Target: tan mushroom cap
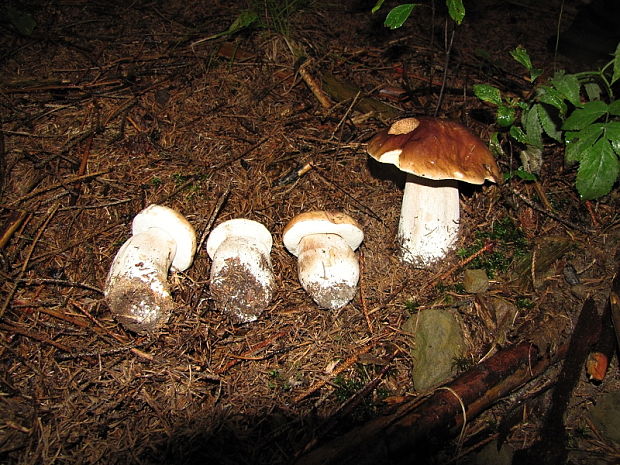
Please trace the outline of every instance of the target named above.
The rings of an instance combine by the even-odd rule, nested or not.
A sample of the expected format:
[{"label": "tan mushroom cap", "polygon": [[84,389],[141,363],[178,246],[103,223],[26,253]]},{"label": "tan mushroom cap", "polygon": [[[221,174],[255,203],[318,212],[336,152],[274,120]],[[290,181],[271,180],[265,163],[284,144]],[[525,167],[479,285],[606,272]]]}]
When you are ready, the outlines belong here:
[{"label": "tan mushroom cap", "polygon": [[342,212],[320,211],[310,211],[299,214],[288,223],[283,232],[283,242],[285,246],[293,255],[298,256],[298,248],[299,244],[304,237],[313,234],[336,234],[342,237],[347,244],[354,250],[358,248],[364,237],[363,231],[357,221],[348,215]]},{"label": "tan mushroom cap", "polygon": [[420,117],[416,118],[408,118],[395,122],[391,127],[380,132],[368,143],[367,152],[379,162],[393,164],[404,172],[435,180],[453,179],[475,184],[483,184],[485,180],[501,183],[502,175],[493,156],[485,144],[462,125],[456,122],[429,117]]}]

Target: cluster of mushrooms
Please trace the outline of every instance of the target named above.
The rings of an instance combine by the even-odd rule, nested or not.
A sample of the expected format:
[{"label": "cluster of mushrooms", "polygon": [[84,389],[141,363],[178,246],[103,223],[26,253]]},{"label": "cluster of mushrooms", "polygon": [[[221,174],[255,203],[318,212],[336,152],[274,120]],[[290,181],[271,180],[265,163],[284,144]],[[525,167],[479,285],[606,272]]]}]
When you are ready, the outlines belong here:
[{"label": "cluster of mushrooms", "polygon": [[[458,123],[429,117],[419,117],[399,120],[375,136],[368,144],[368,153],[377,161],[394,165],[407,174],[397,237],[401,259],[416,267],[427,268],[443,258],[456,246],[459,228],[459,202],[458,181],[482,185],[486,180],[501,183],[501,173],[492,155],[483,142]],[[182,272],[191,266],[196,250],[196,232],[187,219],[173,209],[159,205],[151,205],[137,214],[132,222],[132,235],[119,250],[113,261],[105,284],[104,293],[109,306],[119,321],[131,330],[143,332],[158,328],[167,321],[174,307],[168,280],[168,272]],[[355,251],[364,239],[362,228],[352,217],[342,212],[312,211],[298,214],[283,228],[282,241],[287,250],[298,259],[298,275],[301,285],[321,308],[338,309],[350,302],[356,293],[360,272]],[[212,261],[210,276],[210,291],[216,307],[240,324],[256,320],[272,301],[276,285],[270,257],[273,242],[272,235],[262,223],[243,218],[224,221],[211,231],[205,246]]]}]

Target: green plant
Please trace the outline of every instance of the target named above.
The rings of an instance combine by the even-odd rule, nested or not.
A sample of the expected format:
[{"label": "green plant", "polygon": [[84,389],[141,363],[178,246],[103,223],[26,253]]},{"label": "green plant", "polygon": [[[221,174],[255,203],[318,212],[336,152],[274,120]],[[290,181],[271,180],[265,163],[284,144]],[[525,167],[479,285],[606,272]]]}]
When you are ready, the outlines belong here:
[{"label": "green plant", "polygon": [[284,391],[288,391],[292,388],[289,382],[278,369],[273,369],[268,372],[268,378],[267,385],[269,389],[280,389]]},{"label": "green plant", "polygon": [[[615,99],[612,87],[620,78],[620,43],[613,57],[601,70],[570,74],[560,70],[545,82],[534,85],[543,72],[534,67],[526,50],[520,46],[511,52],[512,57],[528,70],[533,88],[531,96],[524,99],[504,96],[498,88],[487,84],[474,85],[474,92],[477,97],[497,107],[496,121],[499,126],[508,129],[509,136],[524,147],[522,155],[526,158],[542,158],[543,139],[545,135],[557,143],[565,146],[565,161],[570,164],[577,163],[576,189],[583,200],[600,198],[610,192],[620,173],[620,100]],[[527,169],[521,169],[509,174],[528,180],[535,179]],[[491,147],[496,151],[502,151],[497,133],[491,137]]]},{"label": "green plant", "polygon": [[6,6],[4,12],[6,16],[10,22],[15,28],[19,33],[25,36],[31,36],[35,29],[37,25],[35,20],[30,13],[18,9],[11,6]]},{"label": "green plant", "polygon": [[520,309],[530,309],[534,307],[534,304],[530,298],[526,297],[517,297],[515,301],[515,305]]},{"label": "green plant", "polygon": [[485,270],[489,277],[493,278],[499,273],[505,272],[512,262],[514,258],[524,255],[528,248],[528,242],[520,228],[518,228],[510,217],[504,217],[494,222],[489,230],[480,230],[476,232],[473,240],[469,246],[457,250],[456,252],[459,257],[466,258],[474,254],[484,247],[488,241],[493,241],[494,245],[491,251],[483,254],[473,260],[468,264],[468,268],[473,269],[481,268]]},{"label": "green plant", "polygon": [[289,36],[289,20],[290,16],[301,8],[306,2],[306,0],[251,0],[248,8],[241,10],[226,30],[211,35],[194,42],[193,45],[223,37],[233,35],[243,30],[254,26],[265,29],[269,29],[279,33],[285,36]]},{"label": "green plant", "polygon": [[[400,28],[409,17],[416,7],[421,5],[418,3],[407,3],[396,6],[389,11],[383,24],[391,29]],[[448,12],[453,21],[460,25],[465,15],[465,9],[462,0],[446,0],[446,5],[448,8]],[[375,13],[382,7],[384,0],[378,0],[371,11]]]},{"label": "green plant", "polygon": [[465,371],[473,366],[474,364],[473,360],[468,357],[464,356],[460,357],[457,357],[453,359],[452,365],[455,370],[460,373],[461,372]]},{"label": "green plant", "polygon": [[334,393],[336,397],[339,401],[345,401],[355,394],[364,387],[364,383],[358,379],[353,379],[347,378],[341,374],[334,377],[333,383],[336,387]]},{"label": "green plant", "polygon": [[417,301],[413,300],[406,300],[404,306],[405,304],[405,309],[411,314],[415,313],[418,309],[420,304]]}]

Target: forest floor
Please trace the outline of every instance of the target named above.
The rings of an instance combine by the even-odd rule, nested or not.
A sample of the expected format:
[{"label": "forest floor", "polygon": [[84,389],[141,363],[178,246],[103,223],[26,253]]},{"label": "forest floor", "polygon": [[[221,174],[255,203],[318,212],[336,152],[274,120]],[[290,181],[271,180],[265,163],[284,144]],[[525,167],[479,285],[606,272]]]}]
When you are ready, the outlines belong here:
[{"label": "forest floor", "polygon": [[[521,44],[547,76],[572,64],[548,49],[558,27],[560,2],[470,2],[446,61],[444,31],[453,27],[442,8],[419,7],[402,28],[392,31],[381,24],[389,6],[372,15],[372,2],[255,2],[260,22],[235,34],[202,40],[227,29],[243,8],[227,2],[113,2],[72,0],[64,2],[27,2],[2,17],[0,43],[0,223],[3,227],[0,261],[0,462],[10,464],[184,464],[188,463],[275,464],[294,462],[315,439],[320,444],[374,418],[405,400],[428,395],[413,389],[409,337],[402,324],[426,308],[456,308],[468,351],[458,365],[461,373],[503,349],[525,341],[549,355],[569,341],[586,298],[592,297],[599,315],[605,307],[616,268],[620,230],[618,189],[594,202],[582,202],[575,190],[575,167],[564,165],[562,149],[549,142],[537,183],[513,178],[501,185],[462,186],[460,232],[458,249],[430,270],[418,270],[398,260],[396,237],[404,176],[369,159],[365,148],[369,138],[396,119],[358,110],[357,100],[369,96],[395,107],[395,116],[434,115],[460,121],[486,142],[495,130],[493,109],[472,95],[473,84],[488,83],[514,95],[526,96],[532,86],[508,52]],[[218,310],[209,294],[210,259],[200,247],[189,270],[170,277],[176,309],[166,324],[151,334],[135,334],[117,323],[101,293],[113,258],[130,233],[132,217],[151,203],[169,206],[184,214],[203,238],[220,222],[240,216],[262,222],[273,235],[272,261],[278,287],[270,307],[254,323],[236,324]],[[362,267],[359,291],[352,302],[336,312],[319,309],[298,283],[296,259],[282,246],[282,231],[293,216],[308,210],[342,210],[360,222],[366,238],[357,253]],[[544,420],[563,361],[560,357],[540,376],[467,423],[461,437],[434,449],[427,461],[469,463],[483,445],[500,435],[514,449],[526,449],[545,435]],[[616,357],[602,383],[591,384],[581,369],[564,417],[572,463],[614,463],[620,448],[599,431],[588,415],[598,396],[620,390]],[[302,67],[319,82],[329,75],[360,90],[353,98],[322,106],[298,71]],[[466,268],[485,268],[491,277],[489,290],[477,295],[465,293],[461,282]],[[497,161],[504,174],[520,168],[518,148],[505,140],[506,155]],[[500,328],[489,312],[499,300],[514,309],[514,320]],[[23,19],[34,19],[32,31],[24,35],[15,28],[15,15]],[[569,27],[576,10],[566,8],[558,29]],[[525,272],[514,264],[530,253]],[[553,257],[538,268],[536,254]],[[492,242],[473,262],[466,259]],[[290,176],[305,165],[310,169],[300,176]],[[299,8],[277,13],[283,4]]]}]

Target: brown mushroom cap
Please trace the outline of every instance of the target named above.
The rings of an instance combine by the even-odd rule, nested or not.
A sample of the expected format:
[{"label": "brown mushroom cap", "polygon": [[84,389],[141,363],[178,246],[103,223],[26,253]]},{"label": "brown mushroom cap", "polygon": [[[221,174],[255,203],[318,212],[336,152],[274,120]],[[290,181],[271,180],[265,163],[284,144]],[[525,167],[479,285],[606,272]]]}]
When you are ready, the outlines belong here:
[{"label": "brown mushroom cap", "polygon": [[368,143],[367,151],[376,160],[383,163],[392,163],[402,171],[432,180],[455,179],[474,184],[483,184],[485,180],[500,183],[503,178],[492,154],[484,143],[460,123],[428,117],[418,118],[408,118],[395,122],[391,127],[380,132]]}]

